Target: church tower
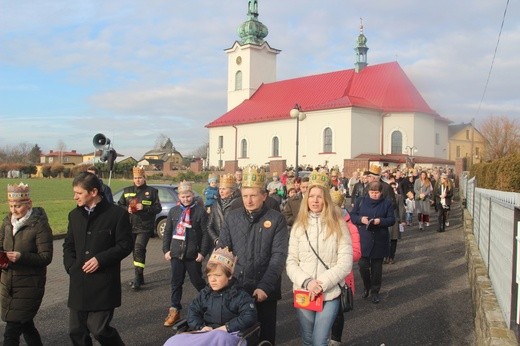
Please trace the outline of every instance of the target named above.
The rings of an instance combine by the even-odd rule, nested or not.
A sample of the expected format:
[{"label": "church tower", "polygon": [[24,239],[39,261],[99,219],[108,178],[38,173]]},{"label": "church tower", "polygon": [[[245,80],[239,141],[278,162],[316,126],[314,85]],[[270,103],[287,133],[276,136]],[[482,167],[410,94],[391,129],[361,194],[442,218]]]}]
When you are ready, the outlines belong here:
[{"label": "church tower", "polygon": [[357,47],[353,49],[356,53],[356,56],[355,71],[359,73],[362,70],[368,65],[367,62],[367,52],[369,48],[366,45],[367,39],[364,34],[363,31],[363,23],[361,18],[360,31],[360,33],[357,39]]},{"label": "church tower", "polygon": [[271,48],[264,39],[268,34],[268,30],[266,26],[258,20],[258,0],[248,1],[248,7],[247,20],[238,27],[238,33],[240,40],[235,42],[231,48],[225,50],[228,56],[228,95],[227,110],[229,111],[247,99],[259,88],[262,83],[268,83],[276,81],[276,57],[280,50]]}]

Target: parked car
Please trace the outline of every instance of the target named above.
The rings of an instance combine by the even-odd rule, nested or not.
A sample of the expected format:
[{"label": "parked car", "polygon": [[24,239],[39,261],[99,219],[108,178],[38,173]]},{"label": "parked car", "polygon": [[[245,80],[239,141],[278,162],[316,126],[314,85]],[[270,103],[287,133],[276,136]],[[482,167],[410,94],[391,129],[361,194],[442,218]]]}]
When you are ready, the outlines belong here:
[{"label": "parked car", "polygon": [[[162,209],[160,213],[156,215],[155,222],[155,227],[154,232],[158,237],[162,239],[164,233],[164,229],[166,224],[166,218],[168,213],[171,208],[177,205],[179,201],[177,189],[177,185],[161,184],[148,184],[148,186],[152,186],[158,190],[159,198],[161,203]],[[114,202],[117,204],[124,190],[122,189],[113,194]],[[204,205],[203,198],[196,192],[194,192],[196,201],[202,206]]]}]

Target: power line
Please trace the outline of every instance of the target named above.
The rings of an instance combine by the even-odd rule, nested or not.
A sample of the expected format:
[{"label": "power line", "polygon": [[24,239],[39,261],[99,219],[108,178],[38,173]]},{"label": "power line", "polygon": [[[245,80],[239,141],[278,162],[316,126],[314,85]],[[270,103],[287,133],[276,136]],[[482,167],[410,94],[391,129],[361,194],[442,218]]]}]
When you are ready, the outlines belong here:
[{"label": "power line", "polygon": [[483,102],[484,97],[485,97],[490,78],[493,68],[498,48],[506,16],[508,8],[509,2],[509,0],[506,1],[506,6],[504,12],[500,29],[498,37],[497,42],[491,64],[486,83],[485,84],[484,90],[481,98],[477,112],[477,117],[479,113]]}]

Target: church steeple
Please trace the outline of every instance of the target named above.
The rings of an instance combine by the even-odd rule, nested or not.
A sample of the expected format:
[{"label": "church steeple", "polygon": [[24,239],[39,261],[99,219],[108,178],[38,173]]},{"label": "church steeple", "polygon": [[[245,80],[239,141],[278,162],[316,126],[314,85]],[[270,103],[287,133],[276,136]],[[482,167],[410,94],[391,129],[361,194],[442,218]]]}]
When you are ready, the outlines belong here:
[{"label": "church steeple", "polygon": [[355,72],[359,72],[368,65],[367,62],[367,52],[369,48],[366,45],[367,39],[364,34],[363,31],[364,27],[363,26],[362,18],[360,18],[360,33],[357,39],[357,47],[353,49],[356,53],[356,55]]},{"label": "church steeple", "polygon": [[238,34],[241,40],[239,41],[241,45],[248,44],[262,45],[264,43],[264,39],[268,34],[268,28],[262,23],[258,19],[258,0],[248,1],[248,15],[247,13],[248,20],[241,24],[238,29]]}]

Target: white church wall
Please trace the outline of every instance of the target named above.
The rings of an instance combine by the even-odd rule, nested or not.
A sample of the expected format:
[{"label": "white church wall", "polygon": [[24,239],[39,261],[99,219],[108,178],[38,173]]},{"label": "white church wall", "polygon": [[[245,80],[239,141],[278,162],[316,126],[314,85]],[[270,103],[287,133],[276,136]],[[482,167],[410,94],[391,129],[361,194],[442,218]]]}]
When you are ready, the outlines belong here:
[{"label": "white church wall", "polygon": [[409,150],[406,149],[406,147],[414,147],[414,113],[393,113],[384,117],[384,141],[383,154],[392,154],[392,136],[393,132],[397,131],[401,132],[402,138],[402,151],[398,154],[409,154]]},{"label": "white church wall", "polygon": [[413,133],[414,137],[413,142],[417,149],[415,153],[416,156],[422,156],[435,157],[435,119],[431,116],[419,113],[414,116],[414,128]]},{"label": "white church wall", "polygon": [[364,153],[380,153],[381,114],[378,112],[365,109],[355,108],[352,112],[352,130],[350,134],[351,137],[352,149],[349,157],[346,157],[346,159],[352,158]]}]

